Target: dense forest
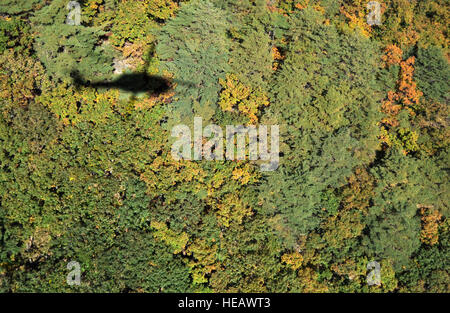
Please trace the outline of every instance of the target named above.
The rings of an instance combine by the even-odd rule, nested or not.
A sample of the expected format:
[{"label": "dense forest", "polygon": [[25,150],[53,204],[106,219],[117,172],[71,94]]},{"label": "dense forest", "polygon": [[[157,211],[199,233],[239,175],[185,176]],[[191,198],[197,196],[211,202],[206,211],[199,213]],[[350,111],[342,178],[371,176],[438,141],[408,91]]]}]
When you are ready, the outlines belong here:
[{"label": "dense forest", "polygon": [[[0,13],[0,292],[450,292],[449,154],[449,102],[450,52],[448,45],[449,1],[445,0],[380,0],[380,23],[369,23],[369,0],[78,0],[1,0]],[[259,160],[175,160],[171,154],[173,125],[193,125],[194,117],[201,117],[204,125],[279,125],[279,167],[273,171],[261,171]],[[80,264],[80,285],[67,283],[72,260]],[[371,261],[378,261],[380,284],[367,284]],[[150,88],[141,81],[158,77],[164,88]]]}]

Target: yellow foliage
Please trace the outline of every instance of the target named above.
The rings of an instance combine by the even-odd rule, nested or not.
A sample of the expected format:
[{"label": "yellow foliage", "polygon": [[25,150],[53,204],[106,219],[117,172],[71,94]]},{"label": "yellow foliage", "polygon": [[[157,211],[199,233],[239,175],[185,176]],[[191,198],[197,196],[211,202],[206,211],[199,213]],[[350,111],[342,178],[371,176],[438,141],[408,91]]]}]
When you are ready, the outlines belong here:
[{"label": "yellow foliage", "polygon": [[381,279],[381,286],[383,290],[383,292],[390,292],[394,291],[397,287],[398,285],[398,281],[395,276],[395,270],[394,270],[392,262],[388,260],[382,260],[380,265],[381,275],[380,273]]},{"label": "yellow foliage", "polygon": [[318,281],[318,274],[312,269],[308,267],[305,268],[301,269],[300,269],[298,273],[299,278],[303,287],[303,292],[308,293],[320,293],[329,292],[328,288],[325,284]]},{"label": "yellow foliage", "polygon": [[248,163],[244,163],[246,164],[242,167],[244,168],[236,167],[232,172],[234,181],[235,180],[239,180],[243,186],[250,182],[255,181],[256,177],[252,172],[251,174],[251,165]]},{"label": "yellow foliage", "polygon": [[343,15],[349,20],[349,24],[350,29],[359,29],[361,32],[365,37],[369,37],[371,32],[371,26],[367,23],[366,19],[366,15],[364,9],[360,8],[360,10],[358,10],[358,8],[348,11],[343,7],[341,7],[340,10]]},{"label": "yellow foliage", "polygon": [[0,55],[0,98],[12,106],[26,106],[36,95],[35,88],[40,88],[42,83],[47,82],[43,74],[44,69],[41,63],[30,57],[15,53],[12,49],[4,51],[2,55]]},{"label": "yellow foliage", "polygon": [[42,104],[46,107],[67,125],[70,124],[75,125],[83,121],[92,122],[96,124],[107,121],[109,116],[114,113],[113,109],[117,104],[119,90],[110,90],[106,92],[100,92],[90,88],[85,88],[81,90],[76,90],[67,83],[62,83],[52,88],[46,87],[40,96],[36,97],[37,102]]},{"label": "yellow foliage", "polygon": [[252,215],[252,209],[242,201],[237,193],[227,193],[216,205],[218,218],[220,224],[226,227],[229,227],[231,222],[234,222],[238,224],[242,224],[244,218]]},{"label": "yellow foliage", "polygon": [[173,249],[173,253],[176,254],[184,251],[189,239],[189,237],[185,232],[177,233],[169,229],[166,224],[162,222],[152,221],[150,226],[155,230],[154,234],[155,238],[163,241]]},{"label": "yellow foliage", "polygon": [[[162,155],[155,158],[152,164],[148,165],[140,176],[140,179],[147,184],[147,193],[156,196],[181,182],[192,182],[194,190],[200,190],[202,186],[200,185],[203,181],[205,174],[198,163],[185,160],[177,161],[171,158],[170,154],[164,158]],[[176,201],[176,199],[166,198],[167,202]]]},{"label": "yellow foliage", "polygon": [[303,262],[303,256],[298,252],[291,252],[293,253],[289,253],[283,254],[281,258],[282,262],[290,266],[294,270],[296,270],[301,267],[301,266]]},{"label": "yellow foliage", "polygon": [[249,123],[258,123],[258,118],[259,110],[265,106],[269,106],[269,100],[267,96],[259,87],[255,89],[245,85],[239,81],[236,75],[232,74],[227,74],[226,80],[220,79],[219,81],[223,88],[220,97],[219,105],[223,111],[234,112],[238,111],[238,112],[249,118]]},{"label": "yellow foliage", "polygon": [[208,275],[217,268],[216,261],[216,255],[218,247],[215,244],[211,245],[204,239],[197,239],[187,248],[187,255],[191,256],[195,259],[189,262],[188,266],[190,267],[194,285],[208,282],[207,275]]}]

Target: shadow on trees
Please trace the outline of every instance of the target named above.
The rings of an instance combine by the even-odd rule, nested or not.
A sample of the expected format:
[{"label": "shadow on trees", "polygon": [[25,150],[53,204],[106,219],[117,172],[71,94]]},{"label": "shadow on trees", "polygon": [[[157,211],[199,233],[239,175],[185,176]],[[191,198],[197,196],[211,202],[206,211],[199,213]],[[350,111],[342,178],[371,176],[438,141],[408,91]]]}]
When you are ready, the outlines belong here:
[{"label": "shadow on trees", "polygon": [[117,89],[135,94],[146,92],[153,95],[159,95],[164,93],[171,89],[174,83],[188,86],[189,87],[195,87],[192,83],[180,80],[169,80],[163,77],[155,75],[151,75],[142,72],[121,74],[116,78],[111,80],[97,81],[92,81],[83,77],[78,71],[74,70],[70,73],[74,84],[77,88],[84,87],[100,89]]}]

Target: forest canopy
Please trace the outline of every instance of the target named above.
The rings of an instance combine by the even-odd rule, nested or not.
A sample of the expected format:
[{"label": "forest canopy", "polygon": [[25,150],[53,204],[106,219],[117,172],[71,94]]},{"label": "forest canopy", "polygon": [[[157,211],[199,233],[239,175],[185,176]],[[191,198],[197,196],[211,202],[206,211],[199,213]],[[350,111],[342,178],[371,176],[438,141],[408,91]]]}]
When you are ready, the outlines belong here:
[{"label": "forest canopy", "polygon": [[[449,88],[450,74],[448,38],[449,4],[444,0],[380,0],[380,22],[368,24],[368,0],[81,0],[69,5],[69,0],[3,0],[0,4],[0,292],[438,292],[450,292],[449,160]],[[223,129],[228,125],[279,125],[279,165],[275,171],[260,171],[259,160],[175,160],[171,153],[174,125],[193,126],[194,118],[201,117],[205,126],[211,124]],[[372,260],[380,264],[380,281],[374,285],[367,282]],[[69,284],[70,261],[80,264],[80,284]],[[164,83],[164,89],[148,87],[156,81]],[[79,7],[79,24],[74,18]]]}]

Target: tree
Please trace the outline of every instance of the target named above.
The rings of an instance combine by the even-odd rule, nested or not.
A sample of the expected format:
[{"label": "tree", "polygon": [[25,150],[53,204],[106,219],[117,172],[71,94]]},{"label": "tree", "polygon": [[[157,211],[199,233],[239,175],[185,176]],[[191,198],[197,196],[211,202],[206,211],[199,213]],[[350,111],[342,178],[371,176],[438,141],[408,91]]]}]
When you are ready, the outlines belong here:
[{"label": "tree", "polygon": [[376,256],[392,260],[397,270],[407,265],[411,256],[420,246],[420,220],[418,216],[419,207],[430,206],[438,208],[441,213],[447,215],[449,211],[446,202],[448,197],[445,192],[444,182],[448,179],[445,171],[428,158],[420,159],[402,155],[398,150],[393,149],[388,153],[383,164],[373,170],[374,176],[378,180],[378,185],[375,191],[374,205],[369,209],[368,228],[370,235],[366,239],[367,253]]},{"label": "tree", "polygon": [[208,120],[213,116],[217,108],[218,94],[220,90],[219,78],[225,78],[225,74],[229,72],[228,59],[229,39],[225,36],[230,22],[226,14],[216,7],[209,1],[199,1],[195,0],[181,6],[180,10],[175,18],[171,20],[163,27],[159,36],[159,42],[156,52],[161,60],[161,72],[167,71],[177,78],[181,78],[191,84],[187,85],[178,85],[175,90],[177,94],[176,99],[171,106],[174,116],[174,122],[178,124],[194,114]]},{"label": "tree", "polygon": [[66,7],[67,3],[63,0],[57,0],[37,11],[31,20],[32,20],[36,36],[34,47],[37,56],[44,65],[49,76],[57,82],[64,81],[71,81],[70,73],[75,70],[79,71],[82,75],[91,79],[99,75],[107,78],[108,74],[111,74],[113,67],[113,52],[107,45],[102,44],[101,37],[106,33],[99,28],[69,25],[65,24],[67,13]]},{"label": "tree", "polygon": [[368,40],[355,33],[348,35],[340,35],[334,26],[322,24],[323,18],[320,13],[310,9],[305,9],[289,17],[289,23],[291,27],[286,35],[290,40],[285,59],[274,83],[271,102],[276,104],[263,119],[266,123],[280,124],[282,161],[279,170],[267,176],[266,183],[261,186],[261,200],[266,214],[278,215],[286,236],[283,240],[292,247],[301,234],[305,235],[319,225],[321,217],[334,211],[323,195],[328,193],[332,195],[337,188],[341,187],[354,168],[369,163],[374,157],[374,152],[377,146],[377,102],[380,98],[379,88],[375,83],[378,57],[376,47]]}]

